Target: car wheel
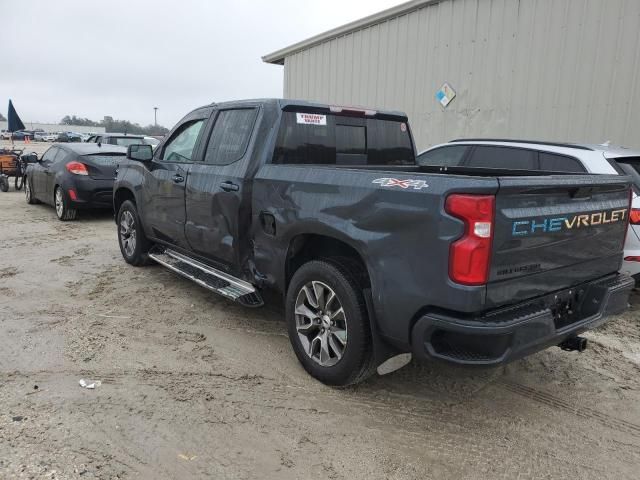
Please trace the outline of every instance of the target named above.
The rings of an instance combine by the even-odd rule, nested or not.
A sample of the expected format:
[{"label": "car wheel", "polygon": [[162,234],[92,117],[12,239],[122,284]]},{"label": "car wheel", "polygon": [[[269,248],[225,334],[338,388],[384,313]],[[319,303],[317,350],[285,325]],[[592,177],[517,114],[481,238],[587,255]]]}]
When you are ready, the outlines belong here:
[{"label": "car wheel", "polygon": [[361,382],[370,376],[374,371],[370,326],[361,287],[354,274],[341,265],[327,261],[310,261],[302,266],[295,272],[287,292],[286,301],[286,316],[289,338],[297,358],[310,375],[327,385],[345,386]]},{"label": "car wheel", "polygon": [[14,186],[16,191],[18,191],[22,189],[24,185],[24,176],[20,175],[22,174],[17,174],[14,181]]},{"label": "car wheel", "polygon": [[121,206],[117,215],[118,235],[119,244],[122,255],[126,262],[134,266],[141,266],[146,265],[150,262],[147,254],[150,247],[150,243],[147,239],[142,228],[135,204],[131,200],[126,200]]},{"label": "car wheel", "polygon": [[30,204],[35,204],[39,203],[39,201],[35,199],[34,195],[33,194],[33,190],[31,185],[31,181],[27,178],[25,177],[24,181],[25,189],[25,198],[27,203]]},{"label": "car wheel", "polygon": [[54,201],[56,213],[60,221],[68,221],[75,220],[77,216],[77,210],[69,207],[69,203],[65,194],[62,187],[58,186],[55,190],[54,197]]}]

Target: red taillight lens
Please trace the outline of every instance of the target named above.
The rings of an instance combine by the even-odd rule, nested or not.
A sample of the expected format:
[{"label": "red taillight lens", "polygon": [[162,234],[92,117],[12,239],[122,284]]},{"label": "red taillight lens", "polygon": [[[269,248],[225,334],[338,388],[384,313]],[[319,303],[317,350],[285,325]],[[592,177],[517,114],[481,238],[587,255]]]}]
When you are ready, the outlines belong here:
[{"label": "red taillight lens", "polygon": [[66,164],[66,169],[71,173],[77,175],[88,175],[89,173],[87,168],[85,164],[79,162],[73,161]]},{"label": "red taillight lens", "polygon": [[452,244],[450,248],[449,269],[450,278],[457,283],[468,285],[482,285],[487,283],[489,271],[493,233],[495,200],[495,196],[463,194],[453,194],[447,197],[445,208],[448,214],[465,221],[465,232],[463,236]]},{"label": "red taillight lens", "polygon": [[640,225],[640,209],[635,209],[635,208],[630,210],[630,216],[629,214],[630,222],[631,224],[636,225]]}]

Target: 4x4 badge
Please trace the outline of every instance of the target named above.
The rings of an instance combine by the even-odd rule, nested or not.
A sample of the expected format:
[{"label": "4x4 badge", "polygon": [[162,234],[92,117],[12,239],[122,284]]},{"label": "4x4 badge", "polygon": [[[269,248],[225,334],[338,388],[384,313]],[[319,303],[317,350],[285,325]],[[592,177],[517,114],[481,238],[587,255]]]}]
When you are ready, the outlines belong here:
[{"label": "4x4 badge", "polygon": [[381,185],[383,187],[397,187],[401,188],[406,189],[412,188],[416,190],[419,190],[423,188],[428,188],[429,186],[424,180],[408,179],[384,178],[379,178],[372,181],[372,183]]}]

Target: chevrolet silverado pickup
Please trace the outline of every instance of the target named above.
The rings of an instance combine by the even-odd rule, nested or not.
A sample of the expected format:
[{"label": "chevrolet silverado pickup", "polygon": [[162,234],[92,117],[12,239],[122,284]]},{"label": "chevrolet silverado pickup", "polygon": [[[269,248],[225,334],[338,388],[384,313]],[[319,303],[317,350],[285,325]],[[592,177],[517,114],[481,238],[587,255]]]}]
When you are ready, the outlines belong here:
[{"label": "chevrolet silverado pickup", "polygon": [[154,261],[223,296],[249,307],[262,306],[266,298],[283,298],[289,338],[296,356],[308,373],[326,384],[342,386],[361,381],[374,372],[389,373],[412,358],[441,360],[464,365],[496,366],[552,346],[582,351],[586,341],[578,335],[626,308],[633,279],[618,273],[629,219],[630,187],[628,177],[500,168],[418,166],[408,119],[403,113],[331,106],[300,101],[275,99],[212,104],[192,111],[178,123],[154,151],[147,145],[131,145],[117,172],[113,195],[120,249],[125,261],[137,267]]}]

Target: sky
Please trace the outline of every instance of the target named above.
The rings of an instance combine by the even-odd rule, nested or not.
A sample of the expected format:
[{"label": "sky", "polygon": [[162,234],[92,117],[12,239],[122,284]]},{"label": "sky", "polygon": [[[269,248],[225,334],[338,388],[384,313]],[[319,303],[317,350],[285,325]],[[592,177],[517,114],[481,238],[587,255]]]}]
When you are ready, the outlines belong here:
[{"label": "sky", "polygon": [[154,122],[154,107],[158,107],[158,123],[169,128],[193,108],[216,101],[265,97],[281,97],[283,90],[283,67],[262,63],[262,56],[317,34],[401,3],[403,0],[273,0],[267,1],[167,0],[55,0],[0,0],[3,36],[0,40],[0,110],[4,115],[10,98],[24,122],[59,122],[64,115],[76,115],[98,121],[106,116],[147,125]]}]

